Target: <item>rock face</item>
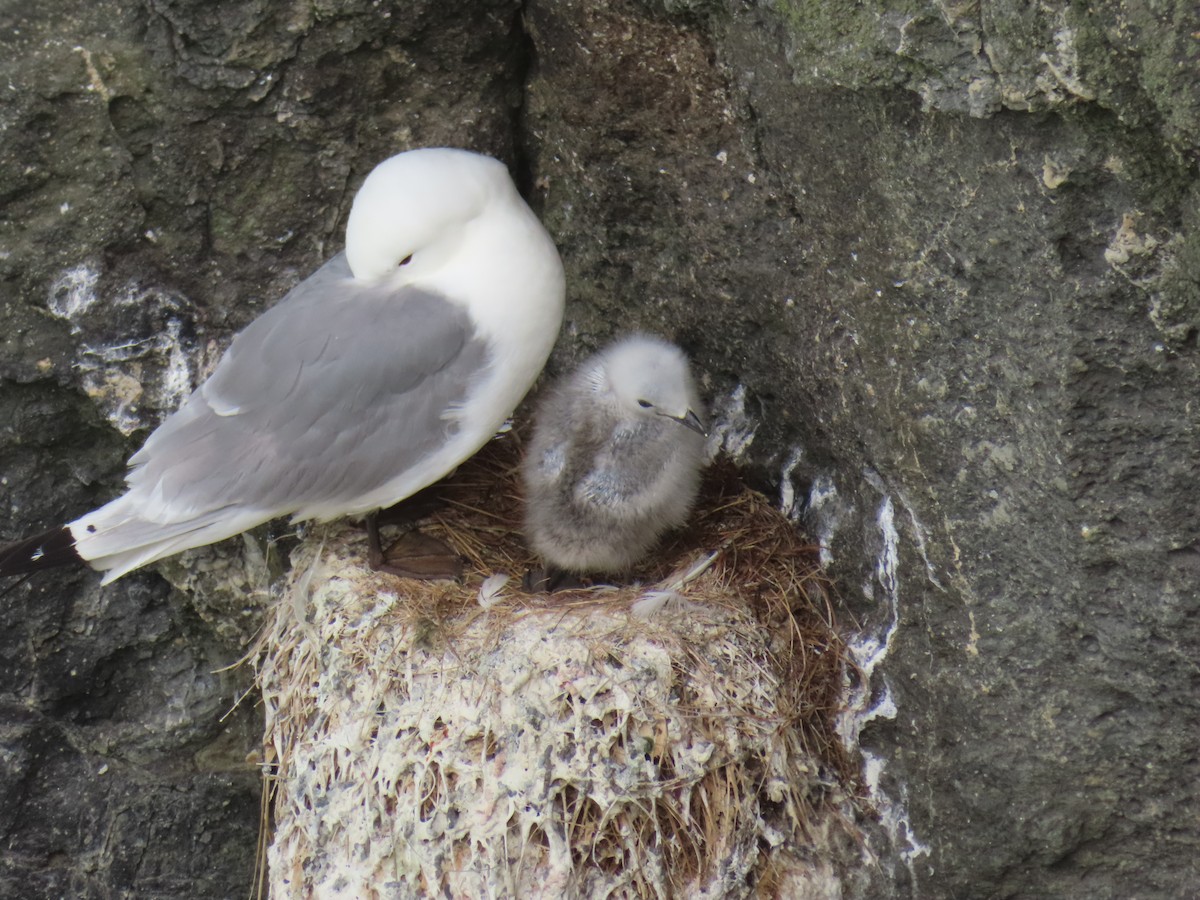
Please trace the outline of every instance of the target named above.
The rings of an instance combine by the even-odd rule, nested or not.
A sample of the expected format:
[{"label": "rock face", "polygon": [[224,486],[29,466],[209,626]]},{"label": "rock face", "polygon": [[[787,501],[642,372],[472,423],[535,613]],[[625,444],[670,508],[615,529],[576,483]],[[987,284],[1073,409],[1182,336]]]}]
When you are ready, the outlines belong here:
[{"label": "rock face", "polygon": [[[845,735],[859,742],[881,824],[869,847],[880,861],[869,896],[1185,896],[1196,882],[1200,837],[1186,827],[1200,793],[1196,743],[1200,517],[1193,502],[1200,465],[1200,241],[1196,231],[1200,45],[1186,4],[854,3],[529,0],[463,5],[282,2],[216,6],[191,0],[152,0],[140,6],[102,2],[0,13],[7,102],[0,109],[0,467],[0,529],[13,536],[72,517],[116,491],[123,457],[205,369],[230,334],[338,247],[349,197],[374,162],[404,147],[449,142],[508,158],[558,241],[569,273],[568,324],[554,363],[562,369],[630,325],[664,332],[687,348],[726,421],[728,444],[809,521],[860,629],[856,646],[871,689],[851,700]],[[150,572],[100,591],[82,574],[37,580],[5,597],[2,673],[5,884],[25,895],[223,897],[249,883],[258,813],[252,717],[219,722],[246,676],[209,674],[236,657],[262,598],[232,590],[229,608],[189,601]]]}]

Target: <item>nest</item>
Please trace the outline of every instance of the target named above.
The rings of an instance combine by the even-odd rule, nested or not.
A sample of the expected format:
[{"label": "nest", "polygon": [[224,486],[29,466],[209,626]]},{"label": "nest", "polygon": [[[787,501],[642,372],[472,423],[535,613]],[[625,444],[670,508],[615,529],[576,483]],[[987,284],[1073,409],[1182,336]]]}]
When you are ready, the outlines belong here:
[{"label": "nest", "polygon": [[516,438],[495,440],[444,487],[445,505],[420,526],[455,547],[467,561],[463,583],[411,581],[367,570],[362,530],[347,526],[314,534],[296,551],[285,597],[268,618],[255,663],[266,711],[265,763],[273,792],[275,827],[267,858],[272,897],[837,897],[841,865],[854,856],[853,767],[835,733],[848,667],[812,548],[763,496],[743,486],[728,463],[710,466],[693,524],[666,542],[638,575],[643,585],[532,596],[519,590],[521,575],[536,563],[521,542]]}]

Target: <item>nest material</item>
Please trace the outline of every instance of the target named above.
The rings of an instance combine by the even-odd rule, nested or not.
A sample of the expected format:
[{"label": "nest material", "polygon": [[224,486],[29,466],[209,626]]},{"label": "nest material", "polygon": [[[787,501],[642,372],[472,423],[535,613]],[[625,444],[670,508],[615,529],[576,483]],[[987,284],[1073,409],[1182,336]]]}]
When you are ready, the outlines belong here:
[{"label": "nest material", "polygon": [[[641,573],[646,586],[545,595],[521,593],[520,574],[536,563],[521,542],[515,439],[497,441],[461,470],[444,491],[448,505],[421,526],[455,546],[467,561],[464,583],[423,583],[370,572],[363,563],[365,538],[351,526],[312,536],[297,550],[285,597],[269,618],[256,664],[266,711],[265,759],[275,791],[275,831],[268,854],[272,897],[296,897],[840,897],[839,867],[853,852],[849,817],[852,768],[833,730],[847,666],[816,569],[815,553],[763,496],[743,487],[727,464],[711,468],[693,524],[664,544]],[[514,577],[498,592],[488,577],[500,572]]]}]

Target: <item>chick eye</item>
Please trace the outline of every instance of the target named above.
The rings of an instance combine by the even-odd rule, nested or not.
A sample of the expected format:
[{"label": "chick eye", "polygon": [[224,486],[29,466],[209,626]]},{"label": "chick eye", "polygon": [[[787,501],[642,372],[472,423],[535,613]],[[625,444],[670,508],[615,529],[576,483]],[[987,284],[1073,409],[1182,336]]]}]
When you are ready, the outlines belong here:
[{"label": "chick eye", "polygon": [[411,262],[414,255],[410,254],[405,257],[399,262],[398,266],[403,266]]},{"label": "chick eye", "polygon": [[637,402],[641,408],[649,408],[653,405],[651,402],[641,399],[640,398]]}]

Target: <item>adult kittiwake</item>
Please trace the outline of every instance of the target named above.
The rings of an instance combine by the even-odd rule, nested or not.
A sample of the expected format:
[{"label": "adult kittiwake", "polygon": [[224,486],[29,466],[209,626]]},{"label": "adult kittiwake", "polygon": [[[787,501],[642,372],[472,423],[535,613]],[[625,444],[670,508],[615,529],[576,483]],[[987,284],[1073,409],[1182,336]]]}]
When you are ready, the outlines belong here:
[{"label": "adult kittiwake", "polygon": [[561,327],[565,285],[561,261],[549,235],[518,193],[505,166],[494,159],[458,149],[411,150],[386,160],[370,173],[355,197],[347,224],[345,248],[237,335],[212,374],[154,431],[130,460],[124,495],[68,524],[0,550],[0,574],[13,575],[79,559],[104,572],[103,584],[163,557],[229,537],[275,517],[320,521],[370,513],[396,503],[447,474],[494,436],[539,374]]},{"label": "adult kittiwake", "polygon": [[547,565],[545,577],[531,577],[532,585],[553,587],[565,574],[623,573],[647,554],[664,531],[683,524],[696,499],[704,456],[703,412],[685,354],[674,345],[649,335],[636,334],[620,340],[584,361],[571,375],[553,386],[536,410],[534,433],[521,466],[526,493],[525,533],[531,547]]}]

